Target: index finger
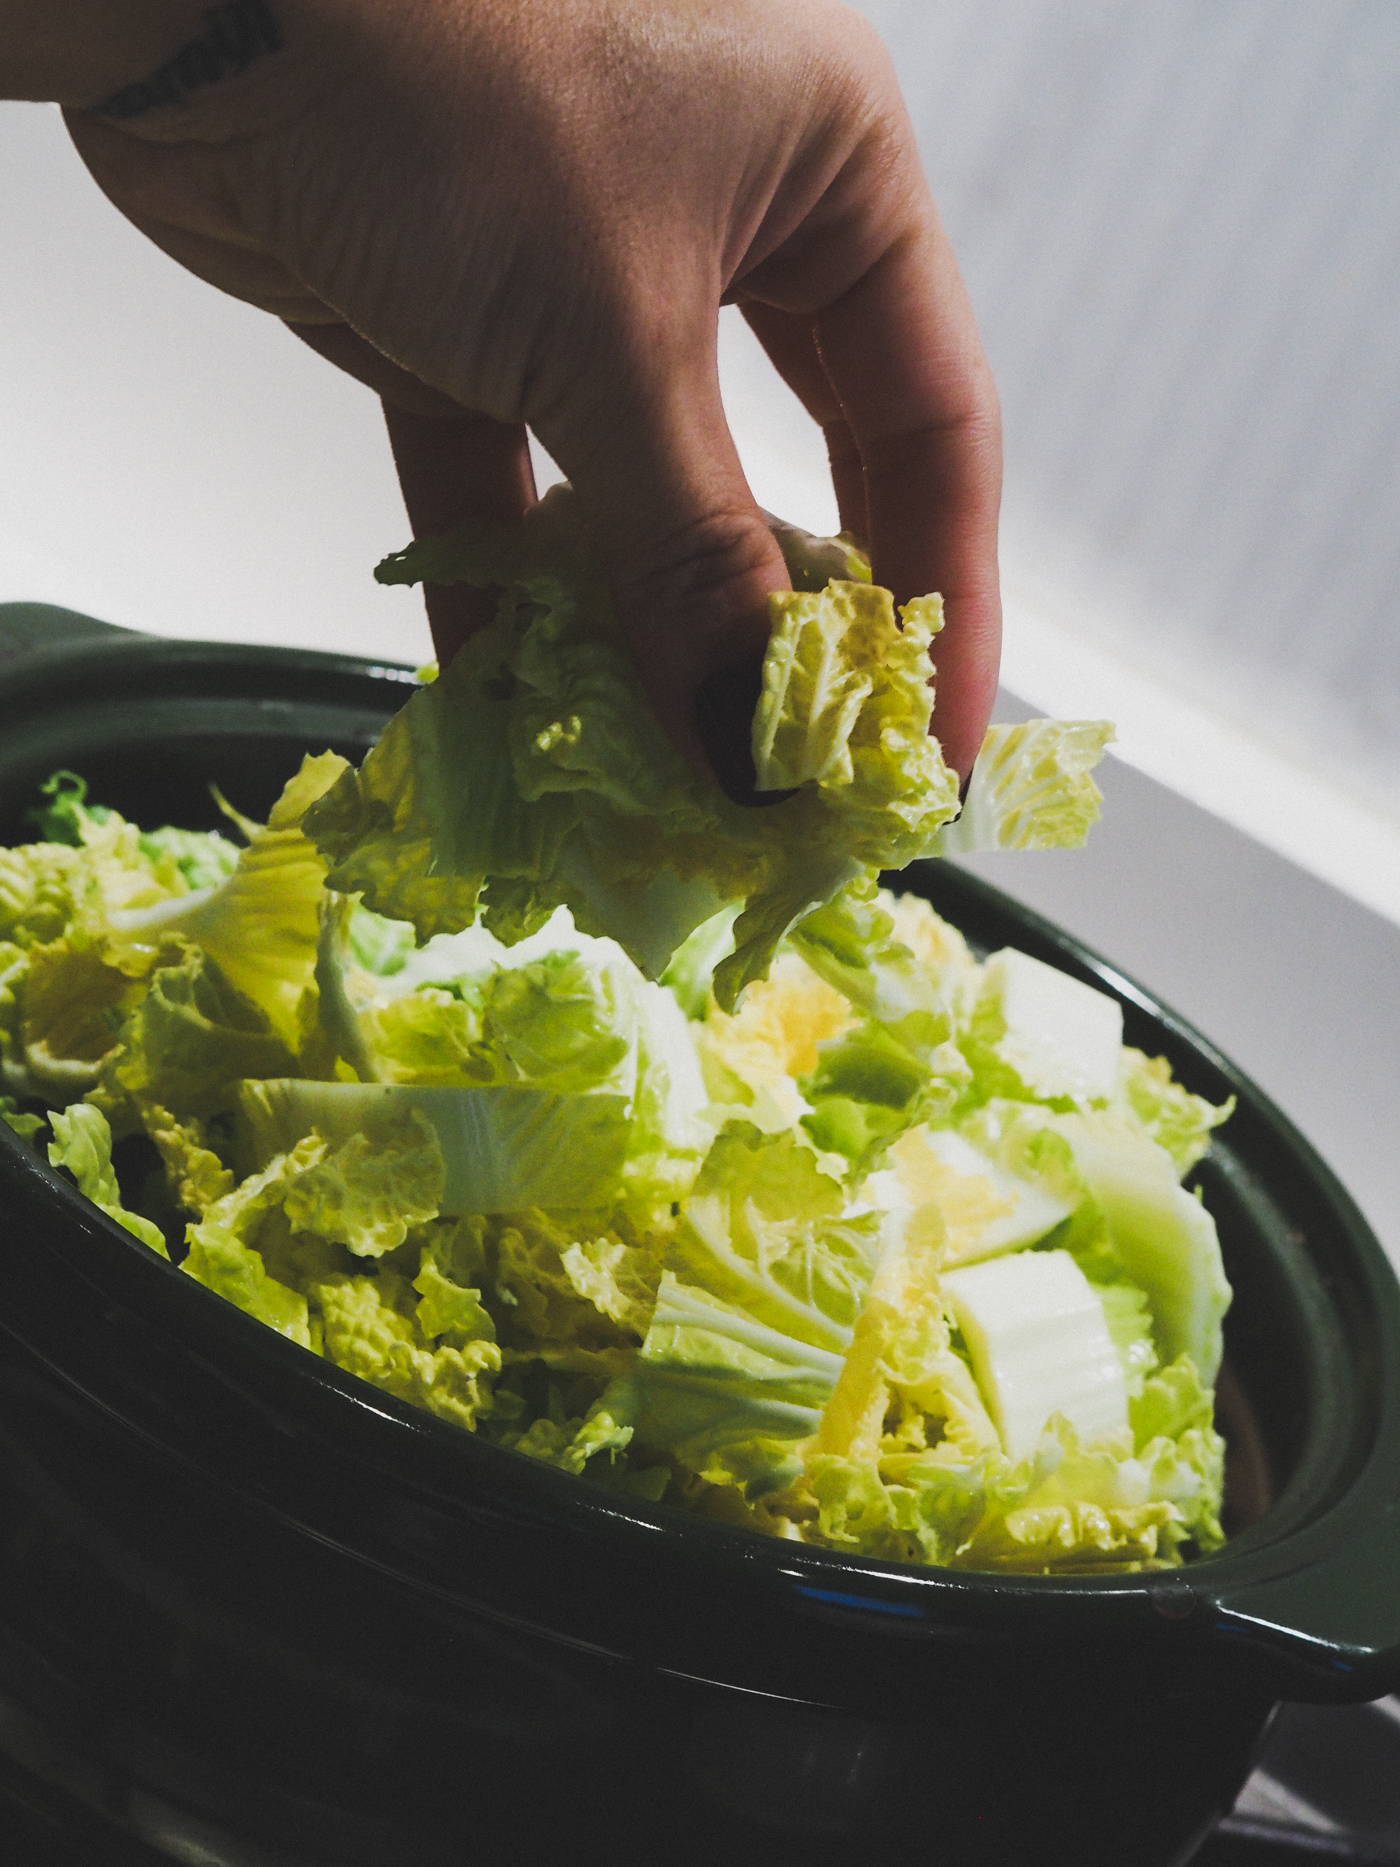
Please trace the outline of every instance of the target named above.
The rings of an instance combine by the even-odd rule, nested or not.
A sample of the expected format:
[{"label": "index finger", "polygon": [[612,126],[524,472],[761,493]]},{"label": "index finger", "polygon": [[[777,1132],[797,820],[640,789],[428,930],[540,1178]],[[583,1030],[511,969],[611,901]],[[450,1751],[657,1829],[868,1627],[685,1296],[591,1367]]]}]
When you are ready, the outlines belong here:
[{"label": "index finger", "polygon": [[[306,344],[379,395],[410,527],[415,539],[446,531],[464,517],[499,523],[516,523],[535,501],[536,493],[525,428],[468,411],[391,361],[343,322],[331,320],[322,323],[288,322],[288,328]],[[495,598],[466,584],[424,587],[423,595],[436,657],[444,668],[466,639],[492,619]]]}]

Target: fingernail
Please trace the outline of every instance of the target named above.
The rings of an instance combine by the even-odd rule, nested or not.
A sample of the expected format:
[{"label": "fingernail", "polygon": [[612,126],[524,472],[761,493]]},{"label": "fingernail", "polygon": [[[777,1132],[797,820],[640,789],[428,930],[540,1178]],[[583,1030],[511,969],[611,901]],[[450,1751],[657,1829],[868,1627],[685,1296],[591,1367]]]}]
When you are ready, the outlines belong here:
[{"label": "fingernail", "polygon": [[724,794],[735,804],[749,808],[764,808],[782,802],[795,793],[790,789],[758,792],[752,750],[752,723],[762,691],[763,656],[737,662],[706,677],[697,691],[695,705],[696,727],[709,762]]}]

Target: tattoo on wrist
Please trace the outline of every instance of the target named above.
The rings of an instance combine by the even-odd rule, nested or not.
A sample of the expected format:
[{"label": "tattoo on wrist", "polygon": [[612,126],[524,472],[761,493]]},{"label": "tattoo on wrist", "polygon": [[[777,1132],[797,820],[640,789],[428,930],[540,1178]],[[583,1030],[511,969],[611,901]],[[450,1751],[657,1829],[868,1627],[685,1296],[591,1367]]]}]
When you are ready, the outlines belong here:
[{"label": "tattoo on wrist", "polygon": [[206,10],[206,28],[202,36],[188,41],[172,58],[145,79],[126,85],[95,107],[98,114],[120,120],[133,118],[162,105],[182,105],[193,91],[243,71],[257,57],[281,49],[282,35],[268,0],[224,0]]}]

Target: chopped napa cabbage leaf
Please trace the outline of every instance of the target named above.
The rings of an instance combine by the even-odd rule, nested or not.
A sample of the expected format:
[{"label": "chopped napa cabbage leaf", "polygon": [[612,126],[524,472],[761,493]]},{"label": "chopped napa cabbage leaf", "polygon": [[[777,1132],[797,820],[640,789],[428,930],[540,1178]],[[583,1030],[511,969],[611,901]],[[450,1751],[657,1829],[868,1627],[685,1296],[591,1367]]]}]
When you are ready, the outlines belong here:
[{"label": "chopped napa cabbage leaf", "polygon": [[[385,977],[355,969],[345,932],[354,910],[350,899],[332,894],[323,921],[317,972],[322,1018],[340,1054],[363,1081],[458,1084],[525,1082],[566,1094],[605,1089],[630,1097],[636,1090],[642,979],[615,943],[573,934],[551,921],[559,937],[545,952],[528,952],[535,940],[510,950],[491,940],[486,950],[440,951],[429,979],[420,965],[401,964]],[[460,939],[434,942],[441,950],[477,946]]]},{"label": "chopped napa cabbage leaf", "polygon": [[28,1073],[22,1059],[22,1045],[19,1029],[22,1013],[23,990],[29,967],[29,954],[12,942],[0,942],[0,1093],[22,1098],[29,1094]]},{"label": "chopped napa cabbage leaf", "polygon": [[[79,945],[100,946],[111,932],[113,914],[156,908],[173,897],[187,897],[192,889],[183,868],[189,865],[183,844],[175,847],[148,838],[114,811],[84,804],[86,785],[72,773],[56,773],[43,789],[54,801],[37,816],[59,839],[0,851],[0,942],[27,950],[71,939]],[[215,836],[210,846],[229,847]],[[210,854],[211,866],[223,858]]]},{"label": "chopped napa cabbage leaf", "polygon": [[891,1149],[889,1167],[865,1181],[861,1194],[882,1207],[909,1214],[905,1223],[942,1239],[938,1260],[946,1267],[979,1261],[1033,1245],[1072,1214],[1076,1202],[1057,1195],[1042,1183],[1012,1172],[957,1131],[920,1125],[901,1136]]},{"label": "chopped napa cabbage leaf", "polygon": [[[171,826],[136,833],[139,850],[157,872],[168,878],[171,863],[191,892],[216,885],[231,873],[238,860],[238,847],[216,832],[197,832]],[[43,841],[81,848],[103,843],[108,826],[123,824],[117,813],[105,805],[87,803],[88,783],[77,773],[60,769],[39,788],[48,802],[28,814]]]},{"label": "chopped napa cabbage leaf", "polygon": [[958,1028],[969,1019],[981,985],[981,968],[960,931],[943,919],[927,900],[916,894],[897,895],[881,888],[876,897],[878,908],[890,918],[893,939],[909,951],[931,980],[938,995]]},{"label": "chopped napa cabbage leaf", "polygon": [[0,1093],[0,1119],[23,1140],[31,1141],[46,1127],[46,1117],[21,1109],[15,1098]]},{"label": "chopped napa cabbage leaf", "polygon": [[1109,722],[1041,720],[990,727],[973,768],[960,816],[939,832],[936,853],[943,856],[1026,849],[1080,847],[1099,814],[1102,796],[1089,774],[1115,736]]},{"label": "chopped napa cabbage leaf", "polygon": [[[602,1173],[584,1173],[570,1153],[542,1186],[557,1196],[565,1173],[580,1189],[563,1197],[573,1206],[606,1196],[618,1166],[628,1195],[679,1196],[693,1181],[713,1131],[703,1116],[706,1094],[688,1023],[669,992],[643,978],[615,942],[579,934],[561,909],[543,934],[506,949],[482,929],[439,939],[384,978],[347,967],[348,899],[334,896],[323,921],[317,970],[322,1022],[339,1054],[364,1083],[478,1092],[479,1120],[524,1120],[527,1108],[548,1112],[549,1132],[540,1131],[539,1145],[572,1148],[566,1129],[576,1124],[581,1148],[609,1133]],[[554,1202],[535,1190],[534,1172],[503,1179],[499,1168],[487,1167],[480,1211]],[[449,1210],[472,1182],[463,1156],[463,1172],[450,1171]],[[601,1098],[607,1106],[569,1111],[570,1098]]]},{"label": "chopped napa cabbage leaf", "polygon": [[142,1128],[159,1153],[165,1172],[168,1191],[176,1207],[202,1218],[211,1206],[234,1190],[235,1178],[218,1153],[210,1145],[206,1125],[196,1118],[181,1120],[158,1104],[139,1097],[133,1099],[136,1114]]},{"label": "chopped napa cabbage leaf", "polygon": [[423,1336],[440,1340],[442,1344],[459,1348],[474,1340],[496,1340],[495,1322],[483,1304],[479,1287],[462,1281],[457,1233],[430,1238],[421,1248],[419,1270],[410,1282],[420,1298],[413,1313]]},{"label": "chopped napa cabbage leaf", "polygon": [[75,1102],[66,1110],[55,1110],[49,1118],[54,1136],[48,1147],[49,1164],[69,1170],[82,1193],[100,1210],[164,1258],[168,1255],[165,1239],[158,1225],[124,1207],[111,1158],[112,1136],[107,1120],[99,1110],[84,1102]]},{"label": "chopped napa cabbage leaf", "polygon": [[674,951],[659,981],[671,993],[687,1016],[695,1020],[706,1019],[713,1003],[712,989],[715,968],[734,951],[734,925],[741,904],[733,901],[699,924]]},{"label": "chopped napa cabbage leaf", "polygon": [[1219,1106],[1191,1093],[1173,1080],[1166,1058],[1151,1059],[1130,1047],[1123,1048],[1117,1108],[1141,1125],[1144,1132],[1170,1154],[1180,1178],[1208,1152],[1212,1130],[1226,1120],[1236,1104],[1233,1096]]},{"label": "chopped napa cabbage leaf", "polygon": [[43,843],[0,851],[0,942],[21,951],[58,940],[65,934],[91,881],[91,866],[84,853],[61,844]]},{"label": "chopped napa cabbage leaf", "polygon": [[817,1068],[798,1083],[811,1108],[800,1124],[819,1150],[843,1156],[849,1163],[850,1182],[856,1186],[881,1165],[890,1146],[918,1123],[950,1117],[969,1076],[961,1054],[953,1044],[930,1045],[906,1041],[907,1031],[867,1018],[860,1026],[820,1046]]},{"label": "chopped napa cabbage leaf", "polygon": [[[576,1475],[583,1473],[593,1461],[606,1459],[609,1466],[617,1466],[617,1457],[631,1442],[635,1429],[627,1407],[618,1401],[623,1389],[609,1389],[580,1417],[558,1420],[547,1414],[539,1416],[523,1432],[502,1434],[502,1442],[524,1455]],[[670,1477],[669,1469],[662,1465],[654,1475],[661,1483],[636,1483],[643,1474],[623,1472],[621,1487],[637,1495],[658,1498]],[[594,1469],[593,1477],[605,1476]]]},{"label": "chopped napa cabbage leaf", "polygon": [[1162,1438],[1177,1441],[1188,1433],[1209,1431],[1213,1426],[1214,1402],[1212,1390],[1201,1378],[1191,1358],[1184,1355],[1148,1375],[1143,1382],[1141,1394],[1130,1397],[1130,1415],[1137,1451]]},{"label": "chopped napa cabbage leaf", "polygon": [[[813,785],[830,790],[852,822],[842,825],[867,864],[894,833],[906,839],[905,861],[919,855],[955,808],[956,782],[929,733],[928,649],[943,623],[941,600],[931,596],[903,606],[897,621],[890,592],[868,583],[835,580],[822,591],[779,596],[773,606],[775,627],[764,662],[762,691],[753,725],[753,754],[759,792]],[[900,822],[897,831],[885,820],[893,814]],[[890,762],[893,747],[899,747],[898,763]]]},{"label": "chopped napa cabbage leaf", "polygon": [[1129,1282],[1093,1286],[1103,1308],[1105,1321],[1120,1358],[1129,1402],[1142,1398],[1147,1377],[1160,1366],[1160,1359],[1154,1342],[1151,1309],[1144,1292]]},{"label": "chopped napa cabbage leaf", "polygon": [[795,951],[785,949],[779,952],[767,979],[751,984],[733,1015],[723,1012],[711,1002],[703,1022],[692,1027],[694,1045],[712,1103],[770,1133],[793,1128],[810,1108],[798,1086],[798,1078],[817,1070],[820,1044],[849,1030],[855,1020],[847,998],[819,977]]},{"label": "chopped napa cabbage leaf", "polygon": [[[441,1179],[441,1163],[422,1123],[409,1120],[379,1149],[367,1150],[362,1139],[333,1148],[320,1136],[310,1136],[216,1202],[189,1231],[190,1249],[182,1267],[187,1274],[267,1325],[382,1389],[470,1431],[492,1407],[492,1381],[503,1365],[493,1326],[476,1290],[457,1286],[456,1232],[434,1224],[433,1187]],[[417,1278],[406,1275],[400,1258],[418,1242]]]},{"label": "chopped napa cabbage leaf", "polygon": [[365,972],[389,978],[402,970],[416,951],[413,927],[408,922],[393,921],[372,913],[356,902],[350,914],[346,935],[350,956],[355,966]]},{"label": "chopped napa cabbage leaf", "polygon": [[1175,1557],[1182,1543],[1191,1538],[1205,1552],[1219,1543],[1218,1525],[1197,1508],[1198,1498],[1218,1477],[1219,1448],[1198,1435],[1183,1446],[1162,1440],[1134,1452],[1127,1434],[1122,1442],[1084,1448],[1064,1425],[1019,1469],[1001,1473],[991,1489],[990,1508],[953,1561],[957,1567],[1039,1570],[1058,1567],[1119,1570]]},{"label": "chopped napa cabbage leaf", "polygon": [[[313,967],[319,1025],[338,1059],[343,1059],[356,1081],[377,1083],[386,1079],[381,1054],[386,1048],[381,1034],[366,1029],[364,993],[355,991],[355,979],[363,974],[348,970],[351,953],[349,931],[359,907],[354,898],[327,890],[319,903],[316,959]],[[426,1060],[411,1045],[411,1073],[417,1076]],[[454,1063],[459,1059],[451,1054],[461,1048],[449,1035],[449,1055]],[[436,1081],[439,1073],[433,1068],[425,1080]],[[397,1052],[400,1043],[391,1041],[389,1048]]]},{"label": "chopped napa cabbage leaf", "polygon": [[222,870],[236,853],[221,837],[160,833],[148,838],[113,811],[84,803],[86,785],[73,774],[60,772],[43,788],[52,801],[38,815],[44,832],[63,839],[0,852],[0,1078],[11,1093],[64,1104],[93,1093],[116,1044],[121,1019],[140,1001],[148,975],[156,964],[180,956],[178,947],[158,936],[143,948],[134,949],[114,931],[124,916],[160,915],[193,898],[189,876]]},{"label": "chopped napa cabbage leaf", "polygon": [[927,1447],[931,1431],[943,1456],[973,1458],[999,1443],[998,1433],[966,1360],[953,1344],[950,1312],[937,1278],[938,1237],[906,1228],[889,1239],[857,1322],[837,1386],[806,1452],[809,1469],[827,1455],[855,1461],[877,1461],[886,1451]]},{"label": "chopped napa cabbage leaf", "polygon": [[962,1043],[982,1097],[1004,1095],[1069,1108],[1106,1104],[1117,1088],[1122,1040],[1122,1009],[1113,998],[1024,953],[1008,948],[990,956],[983,969],[982,987]]},{"label": "chopped napa cabbage leaf", "polygon": [[865,1021],[855,1031],[824,1047],[817,1069],[799,1081],[809,1111],[800,1116],[801,1127],[820,1154],[845,1158],[850,1183],[856,1185],[881,1163],[892,1140],[923,1112],[920,1101],[929,1074],[878,1022]]},{"label": "chopped napa cabbage leaf", "polygon": [[179,953],[160,940],[135,952],[113,933],[115,922],[128,913],[162,913],[172,902],[190,899],[190,886],[175,852],[157,843],[148,846],[137,829],[114,812],[84,804],[85,785],[72,774],[58,772],[45,789],[54,801],[40,815],[45,826],[65,839],[0,851],[0,1078],[11,1095],[42,1098],[60,1106],[93,1093],[116,1044],[121,1019],[139,1001],[152,966]]},{"label": "chopped napa cabbage leaf", "polygon": [[295,1272],[267,1265],[261,1250],[270,1214],[276,1214],[284,1239],[303,1232],[324,1245],[341,1245],[356,1258],[379,1258],[403,1244],[412,1226],[426,1224],[437,1216],[436,1195],[442,1184],[442,1164],[430,1130],[412,1116],[390,1131],[378,1147],[358,1135],[336,1146],[320,1135],[310,1135],[212,1204],[198,1223],[190,1226],[185,1272],[301,1343],[309,1346],[306,1291]]},{"label": "chopped napa cabbage leaf", "polygon": [[265,1012],[276,1035],[296,1050],[305,1039],[304,999],[313,987],[326,864],[300,827],[304,812],[349,767],[339,755],[327,753],[315,758],[308,756],[271,811],[266,829],[251,826],[252,838],[229,877],[212,890],[108,916],[115,934],[135,946],[163,933],[177,932],[212,958],[230,983]]},{"label": "chopped napa cabbage leaf", "polygon": [[141,851],[156,865],[172,862],[192,892],[200,892],[217,887],[234,873],[240,857],[240,847],[217,832],[193,832],[170,825],[154,831],[143,831],[139,838]]},{"label": "chopped napa cabbage leaf", "polygon": [[[308,828],[333,864],[332,885],[384,914],[412,921],[421,940],[481,920],[508,944],[530,934],[563,902],[585,931],[612,934],[650,978],[659,977],[690,935],[726,905],[737,906],[732,950],[714,965],[714,995],[729,1010],[747,982],[765,975],[781,937],[843,888],[932,852],[957,806],[956,784],[928,730],[932,704],[928,650],[943,621],[937,596],[896,607],[848,544],[785,535],[796,588],[770,598],[772,630],[751,738],[758,791],[788,794],[767,811],[744,810],[685,767],[645,702],[572,489],[556,488],[514,528],[465,524],[389,558],[375,573],[383,582],[467,582],[500,592],[495,621],[471,640],[437,681],[412,698],[357,773],[346,774],[308,816]],[[1000,840],[1034,847],[1082,841],[1097,793],[1085,774],[1108,730],[1043,722],[990,737],[974,817],[989,786]],[[823,565],[837,573],[819,589],[812,580]]]},{"label": "chopped napa cabbage leaf", "polygon": [[690,1197],[682,1203],[680,1222],[666,1262],[686,1281],[740,1307],[760,1322],[835,1353],[846,1349],[885,1242],[879,1213],[847,1217],[842,1186],[821,1170],[815,1154],[791,1135],[768,1136],[746,1123],[730,1123],[716,1139]]},{"label": "chopped napa cabbage leaf", "polygon": [[1179,1186],[1172,1157],[1123,1115],[1110,1111],[1060,1114],[1005,1100],[989,1104],[963,1124],[970,1139],[1011,1171],[1037,1181],[1075,1208],[1058,1237],[1096,1285],[1126,1280],[1142,1289],[1151,1308],[1154,1339],[1164,1362],[1188,1354],[1205,1382],[1213,1384],[1222,1356],[1222,1321],[1231,1299],[1213,1219],[1198,1197]]},{"label": "chopped napa cabbage leaf", "polygon": [[654,1249],[624,1241],[613,1233],[578,1238],[561,1250],[560,1261],[571,1288],[604,1315],[641,1339],[650,1327],[661,1275],[661,1261]]},{"label": "chopped napa cabbage leaf", "polygon": [[81,848],[90,829],[99,829],[116,815],[109,807],[87,803],[88,784],[80,774],[64,769],[54,771],[40,787],[41,794],[48,802],[27,812],[27,821],[33,825],[42,841]]},{"label": "chopped napa cabbage leaf", "polygon": [[767,811],[744,810],[685,767],[645,702],[571,494],[557,489],[515,529],[470,527],[411,547],[379,570],[384,581],[465,581],[504,589],[495,623],[474,637],[437,682],[414,695],[356,774],[346,774],[308,816],[308,828],[333,862],[332,887],[363,896],[373,910],[414,922],[420,938],[466,926],[477,918],[508,943],[531,933],[563,902],[586,932],[611,933],[650,977],[658,977],[687,935],[727,903],[745,903],[734,927],[735,949],[716,969],[716,998],[729,1009],[747,980],[762,976],[786,930],[847,883],[918,856],[956,806],[956,786],[929,737],[928,645],[942,618],[936,598],[906,606],[901,627],[888,594],[855,581],[772,598],[774,631],[753,745],[760,786],[785,786],[789,764],[803,772],[796,794]]},{"label": "chopped napa cabbage leaf", "polygon": [[920,1453],[887,1453],[878,1461],[823,1453],[811,1458],[805,1480],[784,1498],[766,1500],[770,1512],[791,1511],[797,1531],[809,1542],[885,1559],[924,1561],[956,1568],[1034,1572],[1123,1572],[1179,1562],[1192,1544],[1202,1554],[1219,1547],[1223,1443],[1210,1425],[1208,1406],[1204,1416],[1171,1436],[1117,1435],[1086,1449],[1067,1420],[1056,1418],[1030,1454],[1014,1463],[997,1447],[960,1462]]},{"label": "chopped napa cabbage leaf", "polygon": [[1052,1415],[1063,1414],[1083,1441],[1091,1443],[1128,1426],[1127,1391],[1122,1363],[1098,1294],[1067,1251],[1023,1252],[945,1272],[940,1281],[969,1351],[973,1369],[1010,1458],[1019,1459],[1031,1452]]},{"label": "chopped napa cabbage leaf", "polygon": [[632,1380],[638,1443],[671,1454],[711,1483],[739,1485],[750,1500],[790,1485],[803,1468],[798,1445],[816,1431],[842,1373],[876,1270],[889,1242],[878,1213],[846,1217],[840,1185],[819,1169],[815,1156],[790,1135],[772,1136],[736,1122],[719,1135],[691,1196],[684,1202],[651,1322]]},{"label": "chopped napa cabbage leaf", "polygon": [[362,1135],[377,1143],[411,1113],[426,1119],[436,1137],[446,1172],[440,1208],[446,1214],[503,1212],[528,1207],[605,1205],[620,1195],[631,1129],[629,1102],[619,1095],[565,1095],[519,1083],[473,1088],[378,1084],[321,1083],[287,1078],[245,1083],[236,1109],[239,1154],[248,1163],[263,1164],[314,1132],[341,1146]]},{"label": "chopped napa cabbage leaf", "polygon": [[617,969],[592,966],[577,952],[557,951],[527,965],[500,969],[491,979],[483,995],[483,1021],[497,1032],[505,1054],[522,1079],[566,1093],[608,1087],[627,1094],[636,1086],[635,1007],[618,1003],[630,984],[619,979]]},{"label": "chopped napa cabbage leaf", "polygon": [[1232,1295],[1224,1271],[1214,1220],[1199,1198],[1179,1186],[1171,1157],[1163,1149],[1108,1114],[1054,1117],[1056,1130],[1068,1143],[1076,1167],[1102,1216],[1110,1250],[1124,1277],[1142,1288],[1151,1307],[1155,1339],[1164,1362],[1188,1354],[1204,1383],[1214,1383],[1222,1357],[1222,1323]]},{"label": "chopped napa cabbage leaf", "polygon": [[179,1119],[204,1118],[233,1107],[242,1078],[286,1076],[296,1071],[296,1060],[264,1011],[230,982],[214,960],[199,950],[187,950],[178,963],[155,968],[144,995],[120,1027],[120,1048],[106,1072],[110,1091],[160,1105]]},{"label": "chopped napa cabbage leaf", "polygon": [[[1102,1244],[1105,1225],[1054,1112],[1041,1105],[998,1096],[962,1115],[957,1134],[1014,1181],[1030,1183],[1061,1206],[1068,1215],[1055,1239],[1081,1258]],[[1100,1281],[1109,1281],[1122,1270],[1114,1263],[1111,1276]]]},{"label": "chopped napa cabbage leaf", "polygon": [[400,1247],[411,1228],[435,1219],[442,1207],[445,1172],[435,1132],[418,1110],[409,1110],[401,1122],[375,1142],[362,1132],[354,1134],[303,1170],[287,1193],[282,1207],[293,1231],[306,1231],[344,1246],[358,1258],[378,1258]]},{"label": "chopped napa cabbage leaf", "polygon": [[624,1189],[630,1198],[681,1198],[693,1185],[716,1129],[707,1109],[707,1095],[690,1027],[681,1009],[661,985],[639,980],[637,1083],[633,1106],[633,1130],[624,1171]]},{"label": "chopped napa cabbage leaf", "polygon": [[870,883],[849,887],[822,908],[806,916],[790,935],[789,944],[822,979],[842,994],[855,1010],[902,1033],[906,1040],[930,1048],[948,1037],[951,1027],[948,1010],[932,976],[896,933],[888,896]]},{"label": "chopped napa cabbage leaf", "polygon": [[311,1138],[290,1157],[279,1157],[261,1174],[248,1177],[211,1207],[202,1220],[188,1229],[189,1248],[181,1268],[196,1281],[287,1338],[307,1347],[311,1346],[307,1301],[303,1291],[269,1274],[262,1254],[254,1247],[266,1216],[280,1208],[288,1183],[302,1166],[321,1159],[325,1145]]},{"label": "chopped napa cabbage leaf", "polygon": [[500,1350],[487,1334],[456,1342],[426,1340],[408,1300],[413,1292],[395,1272],[381,1272],[378,1276],[338,1273],[310,1283],[309,1290],[325,1358],[391,1395],[466,1430],[475,1430],[481,1418],[492,1410],[492,1379],[501,1366]]},{"label": "chopped napa cabbage leaf", "polygon": [[803,1463],[796,1444],[815,1432],[841,1372],[842,1355],[759,1321],[747,1310],[679,1280],[668,1270],[662,1276],[652,1320],[632,1381],[637,1437],[646,1446],[667,1451],[707,1481],[738,1484],[751,1499],[783,1488],[800,1475]]},{"label": "chopped napa cabbage leaf", "polygon": [[870,884],[848,889],[793,930],[791,945],[815,972],[865,1015],[861,1022],[820,1045],[816,1068],[798,1081],[810,1110],[801,1123],[818,1149],[846,1157],[852,1184],[879,1168],[890,1145],[904,1132],[923,1121],[948,1119],[971,1077],[966,1061],[950,1037],[952,1021],[931,974],[896,935],[887,897]]},{"label": "chopped napa cabbage leaf", "polygon": [[52,943],[34,947],[4,971],[13,1003],[10,1040],[5,1046],[5,1080],[14,1092],[62,1104],[93,1093],[119,1044],[120,1028],[129,1010],[140,1003],[145,987],[144,974],[156,956],[152,953],[135,960],[77,931]]},{"label": "chopped napa cabbage leaf", "polygon": [[665,1227],[655,1230],[655,1215],[623,1206],[576,1212],[529,1210],[460,1221],[481,1239],[480,1281],[513,1374],[540,1363],[556,1378],[575,1382],[574,1400],[587,1388],[583,1404],[551,1409],[557,1422],[581,1414],[606,1385],[629,1371],[648,1325],[660,1279]]}]

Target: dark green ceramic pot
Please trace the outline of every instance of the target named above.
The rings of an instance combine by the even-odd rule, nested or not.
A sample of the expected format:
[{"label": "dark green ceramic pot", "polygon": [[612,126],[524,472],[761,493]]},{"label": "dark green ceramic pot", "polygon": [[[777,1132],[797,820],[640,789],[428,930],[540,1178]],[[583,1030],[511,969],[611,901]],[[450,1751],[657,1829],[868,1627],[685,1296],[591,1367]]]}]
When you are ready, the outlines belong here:
[{"label": "dark green ceramic pot", "polygon": [[[1129,1042],[1166,1057],[1190,1088],[1240,1107],[1196,1177],[1217,1220],[1234,1290],[1221,1399],[1233,1536],[1222,1553],[1173,1574],[1095,1578],[1016,1577],[918,1570],[772,1542],[618,1499],[399,1405],[248,1320],[109,1224],[0,1125],[0,1744],[29,1771],[79,1800],[112,1836],[142,1834],[181,1859],[361,1867],[514,1861],[888,1862],[1156,1867],[1185,1860],[1236,1792],[1278,1699],[1362,1700],[1400,1685],[1400,1299],[1385,1257],[1340,1186],[1278,1111],[1181,1021],[1076,943],[951,867],[928,864],[903,877],[985,949],[1013,943],[1116,995]],[[29,652],[0,673],[0,844],[25,840],[24,812],[53,768],[78,768],[99,798],[139,821],[214,825],[210,778],[247,813],[264,812],[304,750],[360,755],[409,690],[404,670],[339,657],[122,638]]]}]

